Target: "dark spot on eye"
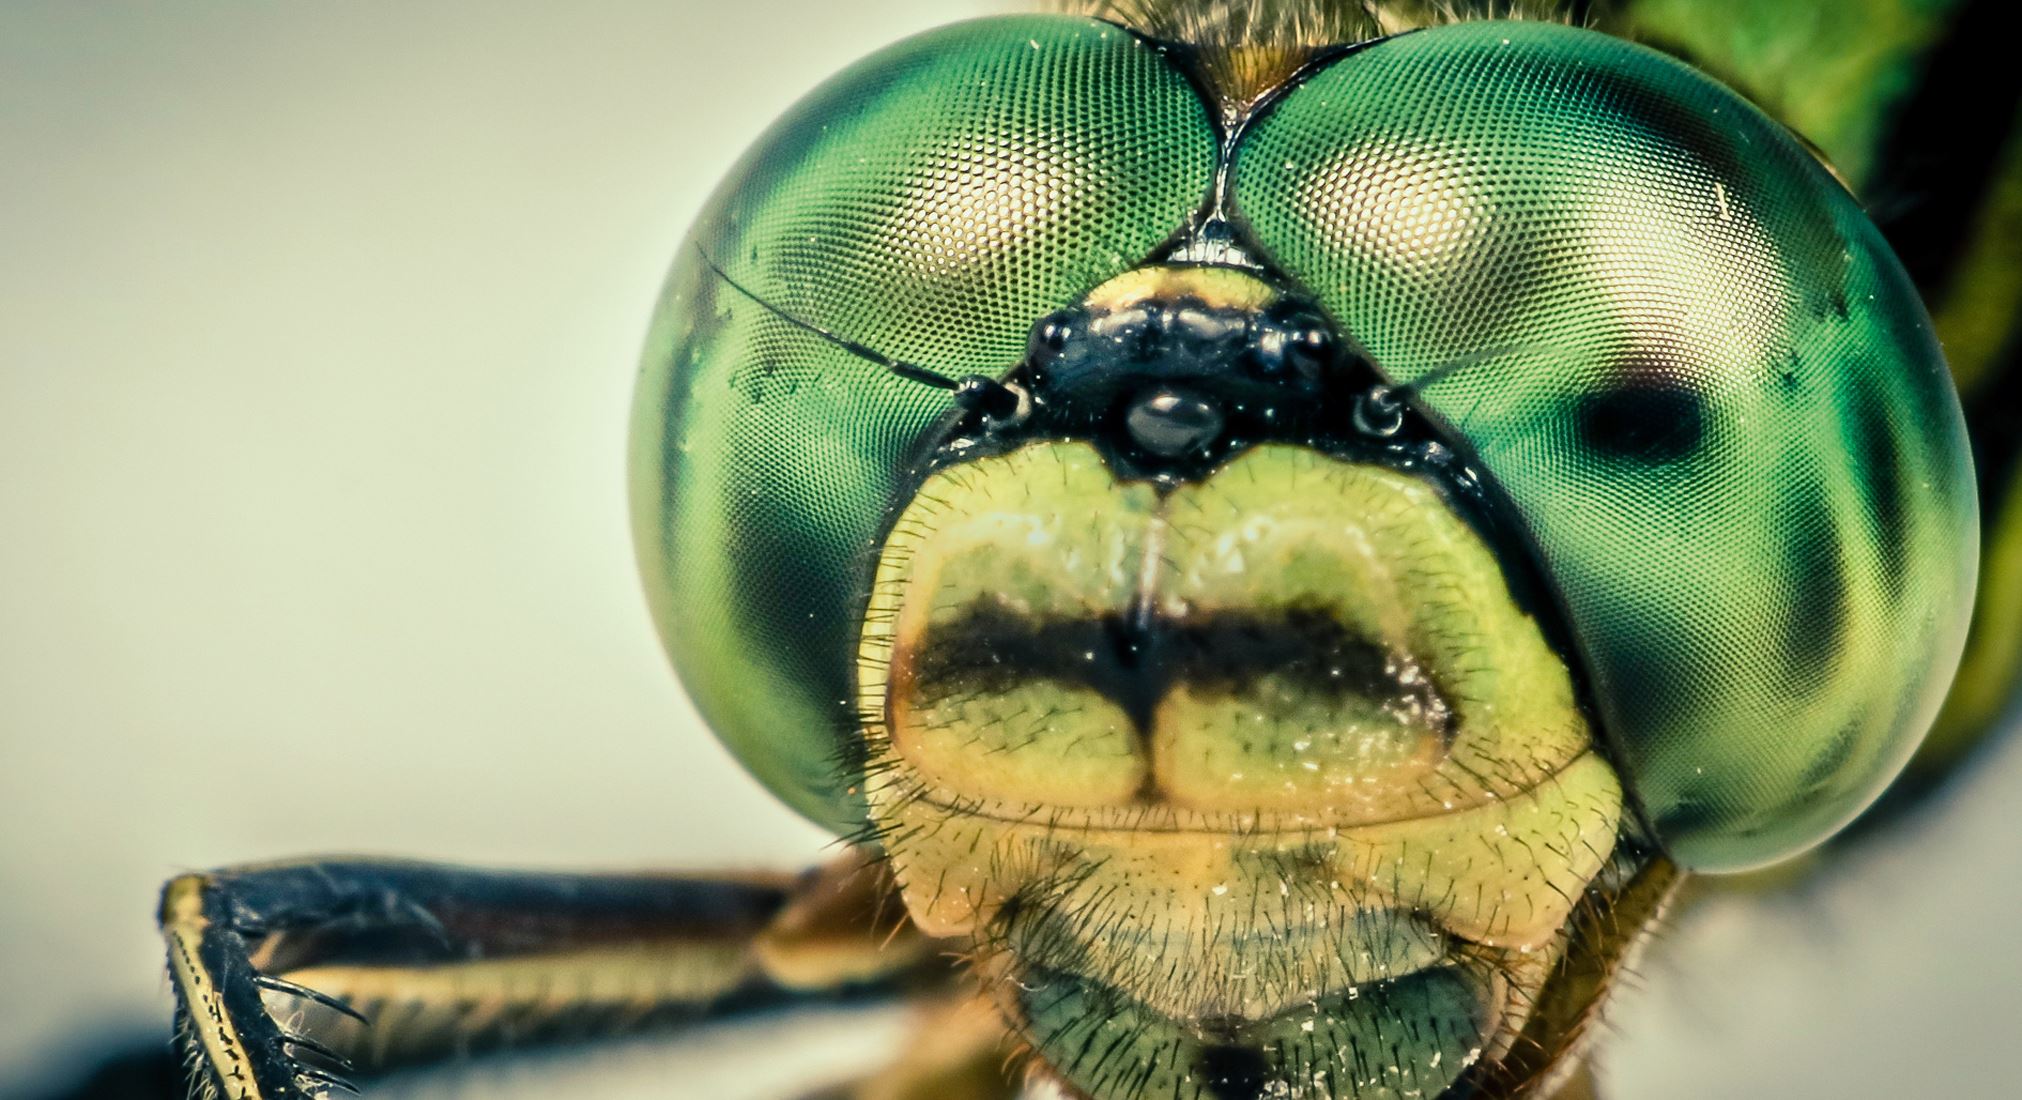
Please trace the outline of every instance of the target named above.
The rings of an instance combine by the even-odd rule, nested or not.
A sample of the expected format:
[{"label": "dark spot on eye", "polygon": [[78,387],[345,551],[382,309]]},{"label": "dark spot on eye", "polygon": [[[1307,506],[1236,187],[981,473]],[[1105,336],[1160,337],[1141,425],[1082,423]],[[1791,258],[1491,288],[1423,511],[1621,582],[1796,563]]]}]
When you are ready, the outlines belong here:
[{"label": "dark spot on eye", "polygon": [[1206,1046],[1196,1056],[1195,1069],[1209,1093],[1218,1100],[1259,1100],[1270,1077],[1269,1068],[1261,1051],[1250,1047],[1234,1046]]},{"label": "dark spot on eye", "polygon": [[1793,350],[1784,357],[1783,365],[1778,369],[1777,380],[1781,388],[1788,393],[1802,392],[1803,386],[1798,375],[1804,361]]},{"label": "dark spot on eye", "polygon": [[1779,613],[1781,642],[1776,653],[1785,687],[1795,694],[1812,695],[1831,682],[1831,665],[1839,656],[1851,621],[1847,569],[1836,522],[1826,496],[1814,477],[1787,477],[1791,486],[1789,504],[1780,521],[1782,550],[1780,563],[1782,605]]},{"label": "dark spot on eye", "polygon": [[853,692],[849,666],[832,655],[847,651],[854,635],[848,601],[858,585],[853,558],[837,548],[844,538],[823,529],[819,518],[781,488],[771,472],[742,465],[724,478],[718,507],[727,518],[725,555],[739,566],[731,572],[727,604],[739,611],[733,621],[745,645],[759,651],[752,659],[779,670],[786,682],[796,686],[797,702],[813,713],[828,712],[835,720],[832,732],[839,759],[855,763],[859,744],[848,704],[824,702],[849,700]]},{"label": "dark spot on eye", "polygon": [[1830,796],[1845,786],[1844,772],[1861,740],[1864,727],[1861,719],[1857,718],[1842,724],[1822,746],[1807,766],[1798,783],[1798,789],[1808,795]]},{"label": "dark spot on eye", "polygon": [[1901,598],[1908,563],[1909,539],[1901,452],[1886,400],[1873,383],[1864,381],[1853,390],[1848,416],[1848,450],[1854,479],[1879,551],[1882,584],[1893,599]]},{"label": "dark spot on eye", "polygon": [[1574,412],[1578,437],[1587,448],[1605,458],[1631,460],[1651,465],[1664,465],[1690,455],[1699,447],[1705,435],[1707,414],[1705,400],[1691,387],[1665,377],[1621,382],[1581,398]]},{"label": "dark spot on eye", "polygon": [[1702,792],[1688,791],[1663,810],[1655,824],[1658,834],[1667,841],[1704,833],[1729,831],[1733,828],[1735,815],[1730,810],[1724,813],[1714,807],[1708,797]]},{"label": "dark spot on eye", "polygon": [[1691,652],[1680,640],[1650,626],[1652,616],[1635,614],[1633,606],[1612,616],[1607,636],[1600,646],[1605,653],[1605,684],[1600,686],[1612,704],[1616,720],[1624,728],[1638,731],[1659,728],[1681,705],[1680,699],[1701,685],[1684,659]]}]

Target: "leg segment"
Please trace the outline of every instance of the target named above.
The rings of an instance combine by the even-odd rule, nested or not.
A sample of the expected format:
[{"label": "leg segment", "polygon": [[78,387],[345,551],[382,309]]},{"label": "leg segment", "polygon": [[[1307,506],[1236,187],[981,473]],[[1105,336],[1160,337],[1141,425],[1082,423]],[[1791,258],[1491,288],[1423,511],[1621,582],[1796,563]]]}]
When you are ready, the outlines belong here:
[{"label": "leg segment", "polygon": [[803,876],[700,877],[519,874],[415,863],[332,861],[266,866],[179,877],[164,889],[161,916],[186,1059],[197,1094],[234,1100],[296,1100],[350,1087],[348,1075],[511,1043],[615,1034],[657,1022],[715,1016],[802,999],[889,995],[947,980],[936,945],[913,930],[874,859],[854,851],[832,866]]}]

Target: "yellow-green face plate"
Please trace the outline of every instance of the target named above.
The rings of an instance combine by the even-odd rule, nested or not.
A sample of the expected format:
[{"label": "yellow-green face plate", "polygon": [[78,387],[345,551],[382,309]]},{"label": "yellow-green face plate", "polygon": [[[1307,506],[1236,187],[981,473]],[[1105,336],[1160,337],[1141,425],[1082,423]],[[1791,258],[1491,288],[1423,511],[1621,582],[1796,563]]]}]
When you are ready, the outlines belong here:
[{"label": "yellow-green face plate", "polygon": [[910,913],[928,934],[974,941],[1012,1020],[1049,1071],[1099,1100],[1273,1096],[1395,1098],[1439,1096],[1476,1062],[1507,1052],[1566,946],[1572,914],[1613,856],[1623,813],[1621,786],[1576,706],[1569,671],[1512,597],[1495,554],[1427,479],[1281,444],[1252,448],[1204,480],[1163,494],[1117,477],[1089,444],[1043,442],[941,470],[916,493],[885,547],[860,654],[861,705],[870,722],[870,808]]}]

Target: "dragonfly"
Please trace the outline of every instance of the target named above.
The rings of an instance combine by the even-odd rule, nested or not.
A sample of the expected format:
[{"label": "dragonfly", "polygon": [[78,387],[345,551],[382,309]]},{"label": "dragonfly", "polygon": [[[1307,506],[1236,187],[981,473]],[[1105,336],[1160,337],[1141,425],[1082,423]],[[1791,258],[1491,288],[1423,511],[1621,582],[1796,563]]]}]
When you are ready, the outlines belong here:
[{"label": "dragonfly", "polygon": [[[1913,145],[1942,101],[1879,92],[1973,44],[1972,10],[1903,12],[1890,49],[1826,50],[1791,7],[1740,6],[1728,22],[1652,1],[1513,22],[1401,7],[1114,6],[961,25],[880,53],[822,88],[759,141],[684,245],[650,340],[633,439],[641,561],[675,664],[718,733],[785,802],[853,841],[843,856],[806,876],[557,876],[324,860],[183,876],[163,891],[162,920],[194,1084],[219,1096],[315,1096],[366,1070],[480,1046],[816,1001],[929,1000],[930,1034],[859,1094],[996,1098],[1028,1085],[1085,1097],[1582,1096],[1593,1015],[1646,928],[1698,881],[1808,854],[1906,813],[1970,756],[2009,698],[2016,658],[2012,432],[2011,304],[2012,170]],[[1943,194],[1895,217],[1852,194]],[[1706,484],[1722,499],[1682,516],[1670,502]]]}]

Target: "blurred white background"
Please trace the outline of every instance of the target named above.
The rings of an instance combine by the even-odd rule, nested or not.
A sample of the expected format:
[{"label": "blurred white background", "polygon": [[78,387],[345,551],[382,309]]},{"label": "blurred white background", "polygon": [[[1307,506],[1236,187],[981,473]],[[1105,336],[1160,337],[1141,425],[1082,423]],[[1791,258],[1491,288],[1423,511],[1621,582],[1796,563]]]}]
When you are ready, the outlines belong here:
[{"label": "blurred white background", "polygon": [[[151,913],[157,883],[183,869],[303,853],[362,852],[545,867],[801,865],[826,839],[765,797],[702,732],[663,661],[636,590],[624,512],[623,435],[636,351],[663,270],[706,191],[768,120],[829,72],[902,34],[986,9],[954,0],[532,3],[525,0],[155,4],[12,0],[0,6],[0,873],[0,1094],[90,1053],[103,1036],[168,1017]],[[2005,811],[2022,793],[2022,746],[2008,746],[1943,810],[1797,898],[1703,909],[1654,950],[1607,1047],[1616,1098],[2006,1096],[2006,1051],[2022,1018],[2022,864]],[[779,1097],[797,1049],[812,1063],[863,1057],[857,1040],[895,1033],[889,1016],[866,1032],[823,1018],[756,1038],[717,1036],[577,1065],[570,1095]],[[763,1051],[767,1077],[739,1068]]]}]

